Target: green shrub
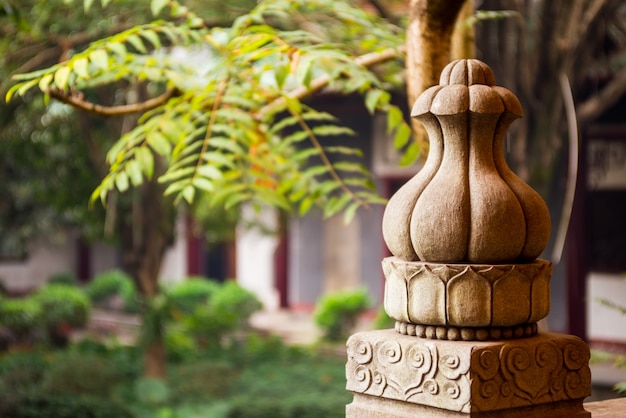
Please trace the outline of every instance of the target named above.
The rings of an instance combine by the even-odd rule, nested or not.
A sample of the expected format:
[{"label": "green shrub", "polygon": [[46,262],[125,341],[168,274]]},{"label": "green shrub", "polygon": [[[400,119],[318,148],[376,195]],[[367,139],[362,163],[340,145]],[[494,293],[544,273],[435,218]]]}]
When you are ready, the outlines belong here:
[{"label": "green shrub", "polygon": [[373,329],[387,329],[394,328],[395,324],[395,320],[393,318],[389,317],[382,305],[378,310],[375,318],[373,324]]},{"label": "green shrub", "polygon": [[233,385],[239,394],[232,398],[231,406],[227,418],[292,418],[343,417],[345,413],[345,405],[350,402],[350,395],[345,390],[345,369],[343,360],[310,355],[294,359],[280,357],[263,363],[257,363],[246,369]]},{"label": "green shrub", "polygon": [[123,302],[123,310],[130,312],[138,312],[137,292],[132,278],[127,274],[120,270],[111,270],[95,276],[87,288],[87,293],[90,299],[93,303],[100,303],[107,300],[116,295],[121,297]]},{"label": "green shrub", "polygon": [[65,394],[102,396],[106,397],[114,386],[122,381],[123,371],[117,369],[114,363],[104,356],[90,353],[82,353],[71,351],[56,353],[51,360],[51,364],[45,374],[42,384],[43,390],[47,393],[60,395]]},{"label": "green shrub", "polygon": [[74,285],[78,285],[78,280],[75,275],[69,272],[61,272],[63,273],[58,273],[51,276],[47,281],[48,284],[55,284]]},{"label": "green shrub", "polygon": [[262,309],[262,304],[254,294],[233,281],[228,281],[222,285],[218,292],[214,296],[211,302],[215,309],[218,315],[223,315],[227,320],[231,329],[244,326],[252,314]]},{"label": "green shrub", "polygon": [[33,297],[39,304],[44,315],[42,315],[42,321],[45,326],[54,328],[59,326],[68,325],[74,327],[82,327],[87,323],[91,305],[87,295],[79,288],[69,285],[54,284],[44,286],[37,291]]},{"label": "green shrub", "polygon": [[47,365],[40,353],[36,351],[15,351],[0,357],[0,417],[16,417],[16,408],[24,402],[24,396],[29,393],[35,388],[38,388],[43,378]]},{"label": "green shrub", "polygon": [[346,338],[351,330],[355,325],[359,315],[365,311],[371,304],[369,296],[365,289],[361,289],[356,291],[346,291],[328,294],[321,298],[316,307],[314,314],[315,323],[323,330],[325,338],[331,341],[338,341]]},{"label": "green shrub", "polygon": [[88,395],[79,396],[64,394],[65,395],[51,394],[35,390],[24,395],[20,404],[16,405],[13,410],[8,413],[7,417],[16,418],[131,418],[131,415],[124,406],[111,401],[110,399]]},{"label": "green shrub", "polygon": [[93,355],[105,357],[110,364],[117,372],[121,373],[124,380],[128,381],[140,376],[143,370],[142,357],[142,352],[140,347],[133,345],[116,345],[106,344],[89,339],[82,339],[72,344],[71,349],[77,355]]},{"label": "green shrub", "polygon": [[[0,394],[7,395],[13,392],[19,392],[32,387],[39,385],[41,382],[48,365],[40,353],[36,351],[16,351],[2,357],[0,361]],[[1,399],[0,397],[0,404],[2,404]]]},{"label": "green shrub", "polygon": [[0,326],[7,328],[11,332],[19,339],[27,338],[38,326],[42,317],[42,312],[40,304],[30,296],[25,298],[15,299],[3,298],[0,304]]},{"label": "green shrub", "polygon": [[166,290],[171,306],[184,314],[189,314],[193,312],[196,307],[207,303],[220,288],[219,284],[206,278],[198,277],[191,277],[182,282],[177,283],[170,288]]},{"label": "green shrub", "polygon": [[85,326],[88,320],[91,305],[89,299],[82,289],[74,286],[58,284],[44,285],[32,297],[40,306],[42,311],[41,320],[41,326],[45,331],[49,341],[53,345],[59,347],[67,345],[71,331],[75,328],[79,328]]},{"label": "green shrub", "polygon": [[233,363],[222,360],[205,360],[180,365],[170,370],[168,377],[168,383],[171,390],[171,394],[172,398],[179,402],[183,402],[200,401],[210,399],[222,399],[230,395],[233,380],[239,375]]},{"label": "green shrub", "polygon": [[262,305],[255,295],[240,286],[235,282],[228,282],[221,285],[210,299],[205,304],[198,304],[192,312],[181,319],[181,323],[185,330],[204,344],[213,345],[219,345],[225,336],[232,333],[245,326],[251,314],[260,309]]}]

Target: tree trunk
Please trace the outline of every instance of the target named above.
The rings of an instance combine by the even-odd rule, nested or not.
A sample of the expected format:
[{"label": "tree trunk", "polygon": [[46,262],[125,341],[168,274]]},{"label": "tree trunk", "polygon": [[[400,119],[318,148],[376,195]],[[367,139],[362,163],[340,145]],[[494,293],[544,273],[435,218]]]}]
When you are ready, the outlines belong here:
[{"label": "tree trunk", "polygon": [[[459,12],[466,0],[410,0],[409,21],[407,32],[407,58],[406,62],[407,72],[407,92],[410,109],[413,105],[417,98],[423,91],[437,83],[441,72],[450,60],[451,40]],[[417,142],[423,145],[427,144],[427,135],[421,123],[412,119],[412,125],[414,136]]]},{"label": "tree trunk", "polygon": [[[159,295],[159,274],[164,254],[174,235],[175,212],[172,202],[163,196],[163,190],[156,180],[151,180],[130,193],[134,193],[131,212],[124,220],[121,233],[122,241],[123,261],[128,272],[135,279],[137,287],[144,300],[143,306],[144,325],[151,329],[142,330],[150,333],[144,347],[144,376],[153,378],[162,379],[166,377],[166,359],[161,320],[159,313],[150,311],[154,308],[154,298]],[[150,321],[158,321],[146,325],[147,315],[151,315]]]},{"label": "tree trunk", "polygon": [[144,377],[154,379],[164,380],[166,377],[166,350],[163,338],[151,342],[143,347]]}]

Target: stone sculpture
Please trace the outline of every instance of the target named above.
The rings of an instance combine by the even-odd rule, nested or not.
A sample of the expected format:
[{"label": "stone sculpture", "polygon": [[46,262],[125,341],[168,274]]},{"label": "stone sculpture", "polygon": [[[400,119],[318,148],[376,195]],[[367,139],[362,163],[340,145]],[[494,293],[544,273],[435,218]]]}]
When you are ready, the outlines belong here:
[{"label": "stone sculpture", "polygon": [[589,349],[583,341],[573,336],[537,332],[537,322],[549,314],[551,263],[537,258],[548,243],[550,224],[548,209],[540,196],[509,169],[504,158],[503,145],[507,129],[523,112],[518,100],[509,90],[496,86],[491,68],[477,60],[458,60],[449,64],[442,73],[439,85],[426,90],[416,101],[411,114],[424,124],[430,139],[429,155],[423,168],[390,199],[383,218],[383,237],[393,256],[382,261],[386,280],[384,304],[387,314],[396,320],[396,330],[372,331],[355,334],[348,340],[347,388],[354,393],[354,400],[347,408],[347,416],[353,418],[384,417],[589,417],[581,403],[590,393]]}]

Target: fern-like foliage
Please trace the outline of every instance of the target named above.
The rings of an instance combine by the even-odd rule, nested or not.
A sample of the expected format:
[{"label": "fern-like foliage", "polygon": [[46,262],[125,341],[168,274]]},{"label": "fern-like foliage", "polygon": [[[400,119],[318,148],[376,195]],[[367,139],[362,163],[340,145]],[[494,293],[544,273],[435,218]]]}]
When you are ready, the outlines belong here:
[{"label": "fern-like foliage", "polygon": [[[176,92],[169,100],[143,114],[135,128],[120,138],[106,155],[111,170],[91,196],[104,202],[112,190],[124,191],[156,176],[166,186],[165,193],[191,203],[198,193],[208,193],[210,203],[232,207],[244,202],[262,202],[303,214],[316,205],[328,217],[344,210],[346,221],[352,218],[360,206],[381,202],[358,150],[341,145],[340,137],[355,134],[330,114],[316,110],[304,102],[308,96],[322,88],[346,94],[359,93],[371,114],[377,111],[389,112],[388,127],[395,135],[396,146],[404,147],[410,139],[410,130],[399,109],[391,104],[389,91],[395,78],[386,71],[373,72],[369,65],[401,61],[402,30],[345,2],[326,0],[264,0],[248,14],[241,16],[229,28],[207,27],[199,17],[174,1],[152,0],[151,7],[153,14],[170,18],[138,26],[98,41],[53,67],[15,77],[17,83],[7,92],[7,101],[36,87],[45,94],[56,92],[71,94],[122,80],[133,83],[144,82],[154,91],[169,89]],[[93,3],[85,1],[85,9]],[[329,158],[330,153],[341,158]]]}]

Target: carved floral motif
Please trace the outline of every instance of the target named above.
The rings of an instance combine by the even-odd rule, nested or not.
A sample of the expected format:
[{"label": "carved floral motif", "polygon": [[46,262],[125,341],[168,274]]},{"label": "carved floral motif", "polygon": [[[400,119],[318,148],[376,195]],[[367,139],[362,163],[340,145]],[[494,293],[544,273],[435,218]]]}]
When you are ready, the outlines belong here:
[{"label": "carved floral motif", "polygon": [[552,267],[548,261],[539,260],[526,264],[486,265],[444,264],[421,262],[408,262],[392,256],[383,260],[383,269],[386,278],[384,307],[389,316],[402,323],[446,327],[439,332],[446,332],[445,337],[425,336],[429,338],[450,339],[469,339],[467,338],[450,338],[447,334],[449,329],[475,327],[502,327],[506,329],[533,324],[548,315],[549,309],[549,283]]}]

